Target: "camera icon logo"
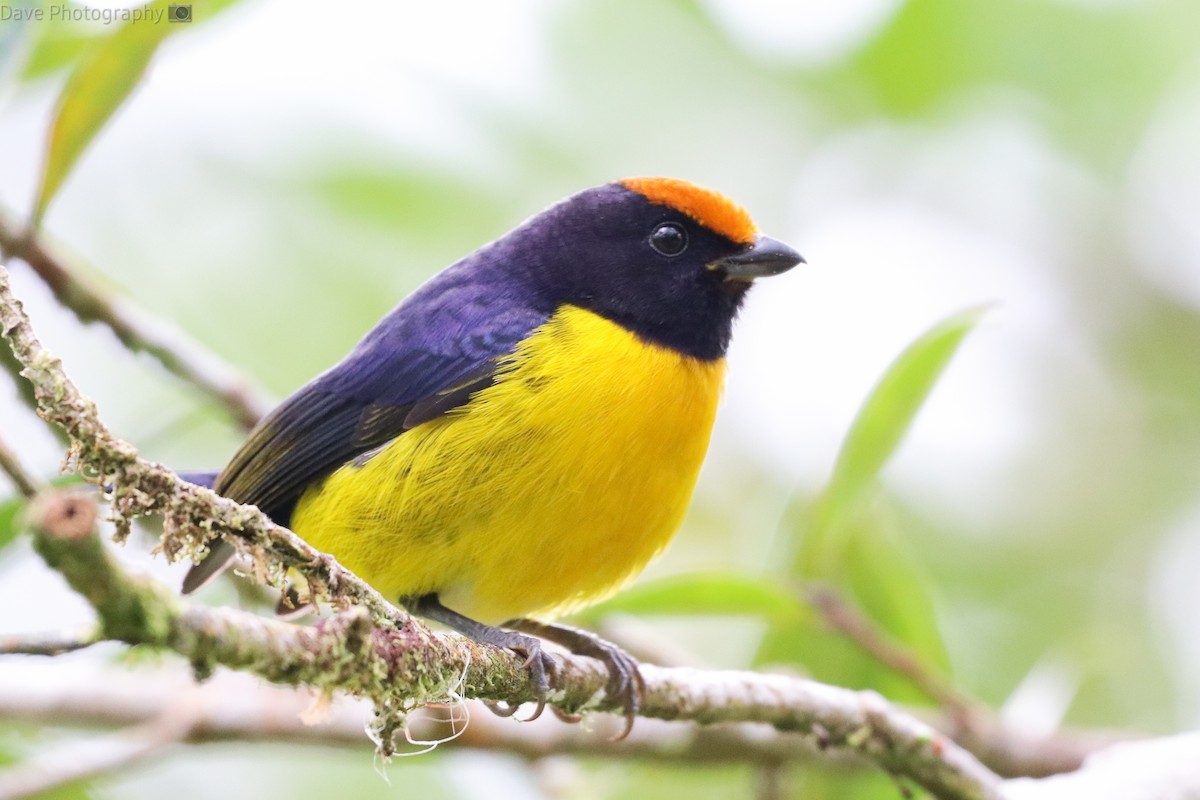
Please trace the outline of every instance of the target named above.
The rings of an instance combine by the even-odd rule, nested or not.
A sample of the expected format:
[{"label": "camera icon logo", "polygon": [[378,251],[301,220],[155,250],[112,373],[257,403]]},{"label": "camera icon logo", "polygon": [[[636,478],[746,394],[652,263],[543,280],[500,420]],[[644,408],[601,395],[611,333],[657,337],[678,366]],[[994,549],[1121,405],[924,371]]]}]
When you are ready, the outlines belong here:
[{"label": "camera icon logo", "polygon": [[169,22],[174,23],[190,23],[192,20],[192,4],[179,4],[177,5],[169,5],[167,11],[167,17]]}]

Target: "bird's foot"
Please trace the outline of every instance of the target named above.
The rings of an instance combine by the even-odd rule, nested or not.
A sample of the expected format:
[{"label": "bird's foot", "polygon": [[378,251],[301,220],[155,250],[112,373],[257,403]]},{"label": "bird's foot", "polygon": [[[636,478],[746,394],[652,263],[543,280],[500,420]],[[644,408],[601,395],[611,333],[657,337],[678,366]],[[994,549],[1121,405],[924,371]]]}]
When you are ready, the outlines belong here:
[{"label": "bird's foot", "polygon": [[[546,708],[547,700],[552,683],[558,672],[558,664],[552,655],[544,650],[540,641],[536,638],[509,631],[497,630],[493,643],[511,650],[525,657],[524,667],[530,671],[533,682],[537,705],[532,714],[522,720],[528,722],[539,718]],[[485,701],[485,705],[494,713],[503,717],[512,717],[522,704],[510,704],[498,702]]]},{"label": "bird's foot", "polygon": [[[510,621],[506,626],[530,633],[561,645],[575,654],[595,658],[604,664],[609,674],[605,689],[607,697],[618,702],[622,709],[625,720],[624,728],[613,740],[618,741],[627,737],[640,710],[645,694],[645,684],[637,660],[620,647],[591,632],[572,627],[523,619]],[[567,721],[578,721],[579,717],[574,715],[567,716],[555,711],[556,715]]]},{"label": "bird's foot", "polygon": [[[526,721],[537,719],[543,712],[546,706],[552,682],[558,671],[558,664],[552,655],[545,652],[539,639],[511,630],[506,630],[475,621],[444,606],[435,593],[411,598],[404,598],[400,601],[414,613],[442,623],[479,642],[509,649],[525,657],[524,665],[531,673],[537,705],[533,713]],[[512,705],[505,703],[485,703],[495,714],[507,717],[515,714],[520,704]]]}]

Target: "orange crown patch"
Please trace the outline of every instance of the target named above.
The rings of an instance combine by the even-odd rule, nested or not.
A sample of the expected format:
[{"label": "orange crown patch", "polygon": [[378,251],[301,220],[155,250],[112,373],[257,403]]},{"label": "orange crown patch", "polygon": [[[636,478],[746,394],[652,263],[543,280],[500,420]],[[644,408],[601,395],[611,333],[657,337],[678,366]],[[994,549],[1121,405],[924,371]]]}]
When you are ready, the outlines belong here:
[{"label": "orange crown patch", "polygon": [[735,242],[748,244],[753,241],[758,230],[744,209],[720,193],[679,179],[651,177],[625,179],[618,182],[621,186],[644,196],[653,203],[668,206],[686,215],[701,224]]}]

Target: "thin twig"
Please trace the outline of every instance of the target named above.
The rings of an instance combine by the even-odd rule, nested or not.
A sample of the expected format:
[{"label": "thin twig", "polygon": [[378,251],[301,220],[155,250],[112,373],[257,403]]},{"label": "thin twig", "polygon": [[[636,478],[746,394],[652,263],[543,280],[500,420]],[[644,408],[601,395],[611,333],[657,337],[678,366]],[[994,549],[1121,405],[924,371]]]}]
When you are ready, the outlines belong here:
[{"label": "thin twig", "polygon": [[944,714],[927,718],[934,726],[972,753],[997,774],[1004,776],[1045,777],[1078,769],[1087,755],[1117,743],[1144,738],[1144,734],[1127,731],[1064,731],[1052,736],[1023,735],[1008,728],[994,711],[944,681],[907,647],[889,636],[830,586],[813,586],[807,590],[808,600],[830,627],[844,634],[867,654],[883,665],[907,677],[943,710]]},{"label": "thin twig", "polygon": [[844,599],[836,589],[821,584],[807,587],[806,594],[809,602],[821,615],[826,624],[843,634],[868,655],[886,667],[906,677],[929,698],[937,703],[967,730],[972,726],[980,705],[938,676],[926,666],[917,654],[882,631],[873,622]]},{"label": "thin twig", "polygon": [[79,630],[16,635],[0,636],[0,655],[12,655],[16,654],[46,656],[56,656],[86,648],[100,641],[97,631],[93,625]]},{"label": "thin twig", "polygon": [[152,318],[149,314],[69,265],[69,261],[38,237],[0,217],[0,254],[24,261],[46,284],[60,303],[68,308],[84,323],[96,321],[107,325],[122,343],[131,350],[147,353],[172,374],[197,388],[222,405],[243,428],[250,429],[272,406],[253,382],[166,320]]},{"label": "thin twig", "polygon": [[32,498],[43,488],[44,484],[25,468],[16,454],[8,445],[4,439],[0,436],[0,469],[8,476],[19,493],[26,498]]}]

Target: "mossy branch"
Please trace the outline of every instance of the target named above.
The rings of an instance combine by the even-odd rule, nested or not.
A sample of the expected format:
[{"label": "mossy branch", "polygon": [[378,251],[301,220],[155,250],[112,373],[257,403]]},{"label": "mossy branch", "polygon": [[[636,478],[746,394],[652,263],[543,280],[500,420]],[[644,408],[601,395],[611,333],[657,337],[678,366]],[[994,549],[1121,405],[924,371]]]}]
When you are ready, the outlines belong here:
[{"label": "mossy branch", "polygon": [[[42,347],[0,266],[0,326],[36,395],[39,414],[71,436],[73,467],[110,494],[118,541],[125,537],[134,517],[159,513],[165,522],[161,548],[171,560],[198,556],[215,535],[232,541],[266,582],[279,587],[289,567],[305,575],[316,597],[336,603],[343,610],[311,627],[301,627],[229,609],[214,609],[186,602],[165,585],[127,573],[94,533],[97,511],[93,497],[56,491],[42,494],[30,514],[37,550],[97,611],[103,637],[174,650],[187,658],[202,677],[218,664],[254,673],[276,683],[310,685],[325,691],[347,691],[369,698],[376,708],[379,749],[387,754],[409,708],[461,696],[520,704],[534,699],[534,687],[520,657],[506,650],[478,644],[457,635],[434,633],[390,604],[363,581],[252,507],[243,506],[180,480],[164,466],[139,459],[135,449],[106,430],[95,407],[66,376],[59,361]],[[755,722],[811,736],[823,749],[850,750],[944,798],[999,798],[999,779],[967,752],[920,721],[894,709],[878,696],[777,675],[647,667],[642,668],[647,685],[641,716],[702,723]],[[590,659],[563,654],[551,702],[565,712],[617,709],[602,693],[607,677],[601,664]]]}]

